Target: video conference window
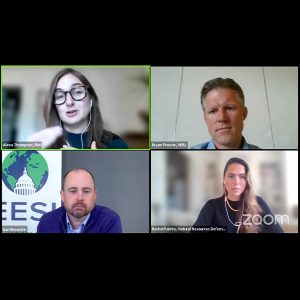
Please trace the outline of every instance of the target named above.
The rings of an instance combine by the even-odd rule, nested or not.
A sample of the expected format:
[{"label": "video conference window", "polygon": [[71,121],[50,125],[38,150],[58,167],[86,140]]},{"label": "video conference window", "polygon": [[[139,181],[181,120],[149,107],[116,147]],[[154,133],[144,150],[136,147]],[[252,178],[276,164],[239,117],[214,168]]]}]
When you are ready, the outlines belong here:
[{"label": "video conference window", "polygon": [[[298,233],[298,67],[161,67],[133,66],[1,66],[2,118],[1,146],[2,158],[2,233],[142,233],[155,235],[159,233],[187,233],[186,238],[195,237],[194,233],[247,233]],[[88,151],[92,149],[109,151]]]},{"label": "video conference window", "polygon": [[80,234],[91,233],[95,234],[106,233],[149,233],[149,151],[66,151],[56,150],[52,151],[46,150],[41,151],[33,150],[14,150],[10,151],[4,150],[2,154],[2,233],[61,233]]},{"label": "video conference window", "polygon": [[103,66],[83,67],[74,66],[58,67],[17,67],[3,66],[2,71],[2,93],[3,97],[2,106],[3,121],[2,126],[2,149],[15,148],[56,149],[149,149],[149,132],[148,128],[149,116],[149,66],[107,67]]},{"label": "video conference window", "polygon": [[298,151],[166,151],[151,151],[151,233],[201,233],[205,232],[242,233],[298,233]]},{"label": "video conference window", "polygon": [[200,150],[227,149],[253,150],[258,149],[298,149],[298,67],[152,67],[151,72],[151,99],[152,103],[151,142],[151,149],[196,149]]}]

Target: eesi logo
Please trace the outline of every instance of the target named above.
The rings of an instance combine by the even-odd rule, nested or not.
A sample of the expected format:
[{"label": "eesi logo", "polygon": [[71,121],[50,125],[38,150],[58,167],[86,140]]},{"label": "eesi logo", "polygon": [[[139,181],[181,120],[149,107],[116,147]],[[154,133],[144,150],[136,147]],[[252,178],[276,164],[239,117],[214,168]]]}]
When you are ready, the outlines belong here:
[{"label": "eesi logo", "polygon": [[[2,180],[7,188],[5,192],[2,196],[2,232],[28,232],[36,232],[36,227],[42,215],[49,211],[56,209],[56,202],[52,202],[52,200],[48,200],[47,191],[54,188],[49,179],[49,157],[35,150],[28,150],[20,151],[16,150],[8,153],[2,163]],[[59,169],[60,163],[60,159],[57,166]],[[42,189],[42,193],[38,194]],[[5,227],[5,231],[3,231],[3,227]],[[46,183],[49,180],[49,184]]]},{"label": "eesi logo", "polygon": [[48,177],[48,166],[46,161],[42,155],[38,152],[34,150],[27,151],[13,151],[4,159],[2,167],[2,178],[4,183],[9,190],[14,193],[18,195],[25,196],[32,195],[36,193],[43,188],[47,181]]}]

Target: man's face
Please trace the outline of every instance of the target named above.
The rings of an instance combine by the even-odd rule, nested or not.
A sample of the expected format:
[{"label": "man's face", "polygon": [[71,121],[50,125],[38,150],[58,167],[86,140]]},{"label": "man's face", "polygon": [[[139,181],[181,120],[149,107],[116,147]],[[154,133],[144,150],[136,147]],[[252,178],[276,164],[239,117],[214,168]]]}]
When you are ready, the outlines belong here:
[{"label": "man's face", "polygon": [[204,99],[204,117],[210,134],[217,148],[222,149],[238,149],[240,146],[243,128],[243,122],[247,116],[247,108],[242,106],[237,94],[234,90],[225,88],[218,88],[209,92]]},{"label": "man's face", "polygon": [[82,218],[90,213],[94,207],[96,202],[96,192],[93,181],[89,173],[83,170],[75,170],[70,172],[67,176],[65,180],[64,188],[61,192],[61,197],[65,208],[69,214],[78,219]]}]

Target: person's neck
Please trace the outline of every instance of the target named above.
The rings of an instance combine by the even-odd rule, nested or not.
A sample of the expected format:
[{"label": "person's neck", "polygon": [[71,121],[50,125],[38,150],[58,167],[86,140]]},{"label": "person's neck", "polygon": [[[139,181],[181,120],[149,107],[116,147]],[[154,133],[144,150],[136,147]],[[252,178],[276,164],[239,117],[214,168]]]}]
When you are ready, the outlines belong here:
[{"label": "person's neck", "polygon": [[68,213],[68,217],[70,222],[72,226],[72,228],[77,229],[78,229],[83,222],[87,216],[84,216],[80,218],[77,218],[73,216]]},{"label": "person's neck", "polygon": [[236,197],[238,196],[233,196],[227,195],[227,199],[231,201],[240,201],[241,199],[241,197],[240,196]]},{"label": "person's neck", "polygon": [[81,133],[86,129],[87,129],[88,121],[86,120],[80,123],[72,124],[65,124],[64,122],[64,128],[67,132],[74,133],[76,134]]},{"label": "person's neck", "polygon": [[241,149],[243,140],[242,135],[237,141],[227,145],[228,144],[224,145],[217,143],[214,139],[213,141],[216,148],[217,149]]}]

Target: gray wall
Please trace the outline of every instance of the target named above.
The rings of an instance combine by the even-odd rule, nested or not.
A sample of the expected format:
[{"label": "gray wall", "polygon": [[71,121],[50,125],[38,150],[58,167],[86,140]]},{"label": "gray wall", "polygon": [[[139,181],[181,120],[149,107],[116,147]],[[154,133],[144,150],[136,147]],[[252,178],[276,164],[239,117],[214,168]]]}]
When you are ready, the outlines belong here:
[{"label": "gray wall", "polygon": [[92,172],[95,178],[97,191],[98,191],[97,200],[97,204],[106,206],[116,211],[120,216],[124,233],[149,233],[149,151],[63,151],[62,156],[62,173],[64,174],[70,169],[82,167]]}]

